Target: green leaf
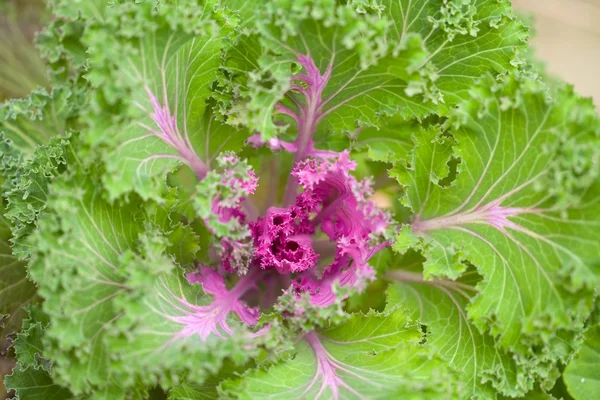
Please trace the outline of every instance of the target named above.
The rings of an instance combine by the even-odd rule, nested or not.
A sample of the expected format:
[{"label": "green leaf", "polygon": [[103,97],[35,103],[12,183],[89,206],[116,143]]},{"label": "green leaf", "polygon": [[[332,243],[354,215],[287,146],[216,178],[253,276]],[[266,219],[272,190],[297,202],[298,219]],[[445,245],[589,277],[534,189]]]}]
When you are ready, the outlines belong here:
[{"label": "green leaf", "polygon": [[409,42],[415,41],[426,50],[421,60],[413,60],[417,63],[406,67],[411,76],[406,91],[419,100],[430,101],[438,105],[438,112],[445,115],[458,103],[469,98],[469,89],[483,75],[487,73],[497,74],[512,70],[521,62],[518,53],[525,49],[528,31],[513,14],[511,2],[504,0],[468,0],[459,2],[440,0],[383,0],[379,3],[386,7],[381,14],[391,22],[389,37],[395,52],[402,52]]},{"label": "green leaf", "polygon": [[355,314],[346,322],[340,325],[308,333],[296,346],[296,353],[293,358],[264,370],[251,370],[236,381],[226,381],[221,387],[223,394],[242,399],[250,399],[266,397],[273,399],[296,397],[320,399],[331,398],[391,398],[396,392],[430,394],[429,398],[447,398],[454,394],[453,377],[438,361],[429,359],[419,343],[422,335],[417,326],[413,325],[406,314],[399,310],[384,314],[372,312],[365,315]]},{"label": "green leaf", "polygon": [[37,302],[36,287],[27,279],[26,262],[20,260],[30,255],[25,240],[32,230],[38,215],[45,207],[46,194],[48,181],[57,175],[59,169],[66,161],[64,148],[67,142],[59,137],[68,136],[67,132],[73,123],[73,113],[80,108],[81,98],[77,93],[65,87],[56,87],[49,93],[41,89],[35,91],[26,98],[7,102],[0,107],[0,168],[5,178],[1,178],[2,188],[0,206],[0,319],[5,326],[0,333],[0,345],[4,346],[6,335],[16,333],[20,328],[25,306]]},{"label": "green leaf", "polygon": [[83,104],[80,90],[73,90],[67,87],[57,86],[49,93],[41,89],[34,92],[24,99],[11,101],[0,107],[0,169],[5,177],[2,194],[7,200],[5,216],[12,225],[14,247],[12,252],[21,259],[29,255],[29,251],[23,240],[32,230],[38,215],[45,207],[48,182],[58,175],[67,162],[68,144],[67,138],[76,124],[75,116]]},{"label": "green leaf", "polygon": [[5,380],[7,388],[14,389],[17,395],[14,399],[29,400],[64,400],[73,398],[69,390],[55,383],[49,373],[41,368],[31,367],[25,368],[18,363],[12,374],[5,377]]},{"label": "green leaf", "polygon": [[206,380],[204,384],[199,384],[187,383],[179,385],[172,390],[169,394],[169,400],[215,400],[219,399],[216,387],[220,381],[218,380],[214,381],[210,380]]},{"label": "green leaf", "polygon": [[[331,68],[331,75],[322,94],[317,141],[323,141],[329,132],[352,132],[359,127],[381,125],[385,117],[397,113],[406,118],[419,118],[434,113],[446,114],[458,101],[468,98],[468,89],[483,73],[497,73],[515,69],[516,52],[525,45],[526,29],[512,16],[509,2],[484,1],[463,2],[459,5],[455,2],[420,0],[385,1],[380,5],[358,3],[353,6],[339,6],[334,0],[318,2],[281,0],[268,3],[256,21],[257,35],[244,38],[228,52],[225,69],[229,72],[230,86],[236,100],[230,111],[230,122],[235,124],[243,121],[268,140],[282,130],[271,117],[278,102],[291,106],[302,99],[293,91],[284,96],[290,87],[290,77],[297,68],[299,55],[310,56],[323,77]],[[275,116],[289,123],[291,119]]]},{"label": "green leaf", "polygon": [[43,313],[39,306],[29,306],[22,309],[27,310],[28,318],[23,321],[22,331],[19,333],[14,342],[14,346],[16,357],[20,363],[26,366],[40,367],[47,371],[50,371],[50,362],[44,358],[43,349],[43,339],[44,333],[49,323],[48,316]]},{"label": "green leaf", "polygon": [[476,398],[495,399],[497,392],[512,396],[523,395],[532,387],[532,379],[525,376],[525,371],[518,371],[516,363],[508,353],[498,348],[493,338],[487,333],[482,333],[472,324],[467,315],[467,307],[476,292],[472,278],[477,276],[473,273],[459,281],[441,280],[424,280],[420,271],[395,270],[389,272],[387,276],[395,281],[388,290],[388,304],[392,307],[399,304],[411,310],[411,318],[427,326],[427,346],[437,355],[460,373],[460,381],[464,384],[465,392]]},{"label": "green leaf", "polygon": [[13,151],[17,150],[24,155],[31,155],[38,145],[46,144],[52,137],[65,135],[70,126],[73,115],[79,108],[82,102],[80,95],[67,87],[56,87],[49,93],[42,89],[35,90],[25,99],[13,100],[4,104],[0,108],[0,133],[3,133],[5,140],[9,140]]},{"label": "green leaf", "polygon": [[358,133],[357,138],[356,145],[358,149],[366,148],[368,157],[373,161],[391,163],[406,157],[412,149],[413,145],[411,138],[412,132],[418,128],[416,122],[408,122],[398,116],[394,116],[382,128],[373,127],[369,127],[362,130]]},{"label": "green leaf", "polygon": [[42,30],[36,35],[36,43],[41,55],[46,61],[49,67],[48,72],[52,79],[56,82],[64,82],[69,81],[76,82],[80,82],[83,75],[86,71],[87,60],[89,56],[86,51],[86,46],[80,41],[86,29],[86,22],[81,18],[74,19],[69,17],[63,17],[57,16]]},{"label": "green leaf", "polygon": [[[209,18],[211,14],[196,4],[185,11],[182,5],[163,6],[157,11],[148,3],[141,5],[126,4],[106,10],[106,21],[88,32],[85,41],[90,47],[92,69],[87,77],[97,89],[91,129],[84,137],[91,144],[107,143],[110,150],[105,152],[104,160],[107,168],[105,185],[112,200],[125,192],[135,191],[144,199],[157,199],[158,188],[164,185],[166,174],[175,170],[181,163],[189,165],[200,179],[204,177],[218,152],[241,147],[248,134],[218,123],[209,104],[212,83],[216,80],[221,51],[228,33],[227,26],[221,27]],[[124,13],[136,27],[133,31],[121,20]],[[193,20],[193,26],[184,26],[188,18]]]},{"label": "green leaf", "polygon": [[600,391],[600,374],[598,371],[598,365],[600,365],[600,325],[596,324],[589,329],[585,335],[585,342],[575,358],[568,365],[564,372],[563,378],[566,384],[569,393],[577,400],[581,400],[594,398]]},{"label": "green leaf", "polygon": [[29,318],[24,321],[22,330],[15,340],[14,346],[18,362],[11,375],[5,377],[6,386],[9,390],[14,389],[18,398],[25,400],[32,399],[71,399],[72,395],[69,390],[55,383],[51,376],[51,362],[44,357],[44,350],[43,337],[49,323],[48,317],[37,307],[28,307]]},{"label": "green leaf", "polygon": [[0,347],[5,348],[7,335],[17,333],[21,327],[21,322],[25,315],[24,307],[29,304],[33,303],[37,300],[36,289],[32,282],[27,279],[26,262],[18,260],[12,253],[10,242],[11,235],[9,222],[4,217],[4,202],[0,197],[0,329]]},{"label": "green leaf", "polygon": [[232,378],[236,375],[244,370],[244,367],[237,366],[228,360],[224,360],[224,363],[219,373],[212,375],[202,383],[195,383],[183,377],[183,382],[176,386],[169,392],[168,397],[169,400],[219,400],[218,385],[227,378]]},{"label": "green leaf", "polygon": [[[574,342],[592,306],[593,290],[598,284],[600,241],[597,234],[600,211],[600,188],[591,177],[598,176],[598,166],[586,162],[579,168],[579,158],[588,151],[595,152],[599,133],[596,117],[582,118],[590,113],[589,105],[566,91],[557,91],[555,101],[548,100],[548,94],[538,84],[508,76],[500,83],[488,76],[471,91],[472,100],[464,102],[453,114],[446,133],[427,128],[415,134],[416,147],[408,160],[397,165],[393,173],[406,188],[405,202],[415,213],[412,225],[404,227],[395,245],[396,250],[402,252],[411,247],[421,249],[427,260],[424,265],[424,278],[441,277],[458,278],[466,269],[468,260],[483,278],[476,286],[479,293],[468,306],[468,315],[480,332],[489,332],[502,348],[517,352],[519,362],[535,361],[536,365],[529,368],[544,377],[557,360],[566,361],[573,349],[564,343]],[[460,158],[457,176],[449,183],[446,179],[450,173],[449,162],[454,154]],[[568,179],[556,174],[557,169],[563,171]],[[579,125],[579,120],[588,120],[588,125]],[[569,175],[576,168],[579,176]]]},{"label": "green leaf", "polygon": [[55,15],[65,18],[75,19],[79,18],[88,19],[95,19],[102,20],[106,9],[111,3],[104,0],[50,0],[49,5]]},{"label": "green leaf", "polygon": [[[166,388],[177,382],[177,376],[185,374],[197,383],[219,369],[221,361],[226,355],[241,363],[253,354],[252,336],[240,328],[236,317],[229,315],[228,321],[235,332],[230,341],[211,335],[204,341],[189,321],[194,312],[193,307],[209,304],[213,297],[206,296],[199,285],[190,285],[173,261],[179,257],[179,250],[167,239],[180,237],[168,232],[186,229],[165,215],[163,204],[145,203],[138,198],[131,198],[130,204],[119,200],[109,205],[102,197],[98,181],[88,178],[89,172],[74,170],[69,176],[62,176],[53,183],[48,208],[39,221],[40,229],[34,237],[36,250],[30,272],[45,300],[43,309],[53,321],[47,332],[45,354],[56,363],[53,372],[58,382],[67,386],[77,395],[103,393],[104,398],[117,399],[135,391],[138,399],[159,380]],[[168,224],[164,230],[156,224]],[[167,199],[172,193],[161,196]]]},{"label": "green leaf", "polygon": [[47,144],[37,146],[29,158],[23,160],[21,153],[17,157],[18,161],[4,170],[7,180],[3,194],[7,201],[5,217],[11,222],[13,236],[11,240],[13,244],[13,253],[20,258],[29,257],[31,250],[26,239],[33,230],[39,214],[46,208],[49,183],[64,170],[66,164],[74,160],[68,139],[56,137],[51,139]]}]

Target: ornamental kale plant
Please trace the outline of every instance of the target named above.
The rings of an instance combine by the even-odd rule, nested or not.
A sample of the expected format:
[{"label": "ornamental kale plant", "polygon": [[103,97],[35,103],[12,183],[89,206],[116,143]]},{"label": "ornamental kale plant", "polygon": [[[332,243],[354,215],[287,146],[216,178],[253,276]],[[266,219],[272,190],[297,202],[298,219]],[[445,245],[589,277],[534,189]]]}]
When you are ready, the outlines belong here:
[{"label": "ornamental kale plant", "polygon": [[2,346],[18,363],[6,383],[20,399],[291,399],[399,399],[594,398],[599,392],[600,313],[596,300],[600,279],[600,122],[591,102],[576,95],[570,86],[546,77],[528,53],[528,31],[505,0],[114,0],[51,0],[52,22],[38,35],[38,45],[48,64],[53,87],[7,103],[0,110],[2,190],[1,283]]}]

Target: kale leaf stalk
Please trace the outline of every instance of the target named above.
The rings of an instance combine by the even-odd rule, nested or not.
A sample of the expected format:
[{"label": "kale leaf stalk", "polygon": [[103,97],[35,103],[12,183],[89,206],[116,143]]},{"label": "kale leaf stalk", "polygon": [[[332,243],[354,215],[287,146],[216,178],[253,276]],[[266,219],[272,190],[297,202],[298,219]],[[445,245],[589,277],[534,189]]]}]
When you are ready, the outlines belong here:
[{"label": "kale leaf stalk", "polygon": [[[293,146],[295,150],[294,165],[308,156],[315,153],[313,137],[318,126],[322,111],[323,100],[322,99],[323,92],[330,78],[333,64],[333,57],[322,75],[310,56],[298,54],[298,62],[303,66],[305,73],[292,76],[292,85],[289,90],[300,92],[305,98],[305,104],[300,103],[292,95],[288,96],[299,107],[299,114],[280,104],[276,105],[277,111],[292,117],[296,121],[298,130],[298,134]],[[283,204],[287,206],[291,205],[296,199],[298,186],[297,182],[294,178],[290,177],[287,184]],[[303,85],[295,82],[305,83]]]},{"label": "kale leaf stalk", "polygon": [[202,180],[207,174],[209,169],[205,162],[201,160],[193,148],[187,135],[182,135],[177,125],[177,116],[171,113],[166,94],[164,96],[164,104],[161,105],[157,98],[147,86],[146,91],[152,105],[153,110],[152,119],[159,129],[159,130],[144,126],[150,133],[156,136],[177,151],[180,155],[175,157],[186,164],[192,169],[199,180]]}]

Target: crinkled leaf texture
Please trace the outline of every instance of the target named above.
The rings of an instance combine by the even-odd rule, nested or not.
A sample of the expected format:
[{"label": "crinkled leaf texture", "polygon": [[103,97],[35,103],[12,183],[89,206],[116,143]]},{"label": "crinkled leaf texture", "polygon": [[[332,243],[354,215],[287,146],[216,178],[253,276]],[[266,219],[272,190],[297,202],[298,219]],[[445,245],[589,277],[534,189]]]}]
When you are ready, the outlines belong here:
[{"label": "crinkled leaf texture", "polygon": [[[599,282],[600,128],[594,108],[567,88],[548,89],[520,66],[527,30],[514,16],[507,0],[352,0],[276,0],[80,1],[50,0],[56,17],[38,40],[59,86],[50,93],[38,92],[0,108],[3,194],[0,244],[2,309],[9,332],[15,331],[35,288],[26,281],[25,263],[15,257],[30,258],[27,271],[45,302],[32,311],[14,345],[19,363],[7,382],[23,398],[147,399],[156,387],[175,399],[242,398],[368,398],[449,399],[517,397],[544,398],[568,362],[563,379],[573,396],[591,396],[597,330],[589,318]],[[384,237],[359,237],[369,246],[386,247],[396,235],[394,249],[407,255],[395,258],[389,250],[369,255],[374,270],[353,288],[336,284],[326,291],[334,305],[324,309],[301,295],[294,275],[259,267],[247,224],[265,218],[264,211],[291,204],[299,195],[296,182],[282,186],[296,162],[311,154],[316,170],[322,169],[321,157],[340,156],[328,150],[348,150],[360,179],[372,175],[376,193],[402,199],[389,207],[403,226],[399,234],[386,220]],[[332,220],[319,230],[294,237],[319,246],[316,280],[339,250],[322,234],[340,221]],[[342,203],[323,195],[322,207],[345,216]],[[221,259],[234,244],[238,250],[234,272]],[[360,195],[371,184],[367,178],[346,194]],[[252,145],[267,144],[274,152],[243,147],[247,138]],[[384,176],[389,164],[400,185]],[[344,174],[335,185],[345,188],[351,176]]]},{"label": "crinkled leaf texture", "polygon": [[74,116],[82,101],[79,90],[72,90],[66,87],[56,87],[49,93],[43,90],[35,91],[24,99],[9,101],[0,108],[0,168],[6,180],[3,185],[2,195],[7,201],[5,216],[10,223],[14,242],[13,253],[20,258],[28,257],[29,251],[21,239],[29,234],[33,227],[38,214],[44,209],[49,181],[59,173],[59,169],[66,163],[65,148],[67,143],[62,139],[67,137],[73,124]]},{"label": "crinkled leaf texture", "polygon": [[370,312],[366,315],[356,314],[340,325],[310,332],[296,345],[295,354],[288,360],[264,370],[251,371],[238,379],[226,381],[221,388],[224,395],[242,399],[268,398],[275,399],[300,398],[323,399],[365,399],[393,398],[398,393],[405,395],[420,395],[424,398],[448,398],[456,395],[455,379],[450,371],[438,360],[430,358],[424,348],[418,345],[423,336],[417,325],[413,324],[405,312],[397,310],[386,313]]},{"label": "crinkled leaf texture", "polygon": [[36,300],[36,287],[27,279],[26,262],[18,260],[12,253],[10,241],[11,235],[9,222],[3,217],[4,211],[3,202],[0,198],[0,329],[0,348],[5,348],[6,340],[6,336],[18,332],[21,326],[21,321],[25,315],[25,306]]},{"label": "crinkled leaf texture", "polygon": [[388,276],[398,282],[391,286],[388,293],[388,304],[401,304],[411,309],[411,317],[427,326],[427,345],[445,361],[461,372],[461,381],[465,386],[465,391],[478,398],[495,398],[497,391],[509,394],[523,394],[531,384],[531,380],[518,377],[517,365],[510,355],[498,348],[493,338],[487,333],[481,333],[473,324],[467,314],[467,305],[476,291],[474,287],[473,274],[458,281],[444,280],[424,280],[421,271],[396,270],[389,272]]},{"label": "crinkled leaf texture", "polygon": [[44,346],[43,337],[49,323],[48,319],[37,306],[29,307],[29,318],[24,321],[23,330],[15,341],[14,346],[18,360],[19,360],[11,375],[5,377],[6,388],[15,390],[18,398],[24,400],[32,399],[37,400],[56,400],[69,399],[73,397],[68,389],[55,383],[51,377],[52,365],[51,361],[44,358],[43,350]]},{"label": "crinkled leaf texture", "polygon": [[[157,10],[150,2],[139,5],[125,4],[109,8],[105,12],[105,19],[91,28],[83,41],[89,46],[91,71],[88,77],[95,87],[94,94],[110,104],[100,103],[90,117],[90,130],[84,137],[92,144],[105,143],[110,147],[104,155],[107,171],[104,183],[112,199],[133,190],[144,198],[158,199],[158,188],[164,186],[165,176],[182,164],[188,165],[199,178],[203,179],[219,151],[240,148],[248,134],[228,126],[224,126],[216,119],[209,106],[212,83],[216,80],[220,57],[228,27],[220,25],[210,18],[210,7],[196,4],[164,5]],[[144,29],[132,33],[128,25],[141,23]]]},{"label": "crinkled leaf texture", "polygon": [[[585,159],[589,147],[598,137],[598,125],[591,105],[571,95],[568,90],[559,90],[551,101],[542,86],[526,79],[507,76],[500,83],[487,76],[471,93],[473,100],[463,103],[452,115],[444,134],[437,128],[423,129],[414,135],[415,148],[407,161],[398,163],[392,174],[406,187],[405,203],[416,213],[412,224],[404,226],[395,244],[396,250],[403,252],[410,247],[419,249],[426,258],[423,271],[425,278],[442,277],[457,279],[472,264],[483,279],[475,285],[477,295],[471,297],[461,282],[438,285],[437,290],[430,286],[420,284],[418,297],[424,302],[434,296],[444,301],[434,307],[449,307],[455,315],[450,326],[445,328],[433,310],[420,312],[422,320],[431,322],[433,334],[446,335],[452,331],[469,334],[455,345],[455,355],[470,354],[466,363],[455,357],[450,358],[478,382],[475,376],[497,374],[491,381],[509,393],[532,385],[521,377],[517,386],[507,385],[514,380],[514,362],[523,367],[526,374],[544,378],[556,376],[556,361],[567,362],[589,315],[599,278],[600,242],[597,232],[600,210],[600,188],[597,182],[597,165]],[[457,176],[450,184],[443,182],[450,172],[448,163],[455,155],[460,158]],[[488,354],[487,346],[500,347],[500,353]],[[513,363],[501,355],[506,350],[513,354]],[[477,360],[479,373],[469,370]],[[442,352],[450,351],[440,343]]]},{"label": "crinkled leaf texture", "polygon": [[459,101],[468,98],[468,88],[484,73],[514,69],[515,52],[523,47],[528,31],[512,16],[509,2],[479,1],[458,5],[444,1],[416,0],[384,0],[378,4],[360,1],[353,5],[341,5],[333,0],[316,2],[309,1],[278,0],[266,2],[255,11],[253,23],[256,34],[241,38],[240,43],[227,52],[226,70],[228,74],[225,80],[235,89],[237,96],[230,111],[231,122],[248,124],[267,140],[282,130],[272,116],[279,101],[290,106],[303,100],[296,90],[289,92],[293,68],[299,61],[299,56],[310,56],[323,77],[327,77],[327,83],[318,106],[320,128],[316,139],[326,145],[328,133],[351,132],[360,127],[381,125],[387,116],[397,113],[405,117],[420,118],[433,113],[445,113]]},{"label": "crinkled leaf texture", "polygon": [[49,93],[44,90],[36,90],[26,98],[7,102],[0,107],[0,170],[4,178],[0,177],[1,190],[0,205],[0,327],[0,347],[5,348],[6,335],[14,334],[19,330],[26,306],[37,301],[36,288],[27,278],[26,263],[23,259],[29,255],[29,249],[24,240],[34,228],[38,214],[44,209],[45,205],[48,181],[57,174],[58,168],[65,163],[64,150],[66,142],[58,137],[66,136],[74,110],[79,107],[80,99],[70,89],[58,86]]},{"label": "crinkled leaf texture", "polygon": [[[203,336],[189,321],[195,307],[210,303],[212,299],[204,293],[199,285],[190,285],[183,275],[184,271],[174,264],[174,260],[183,259],[178,253],[182,248],[176,245],[173,253],[168,239],[174,230],[160,205],[131,198],[131,203],[116,202],[112,205],[103,200],[96,181],[90,180],[82,172],[54,181],[47,210],[39,222],[41,228],[34,239],[36,251],[30,271],[45,299],[44,308],[52,322],[46,333],[44,355],[55,362],[54,374],[57,380],[78,395],[95,393],[103,398],[124,398],[129,391],[151,386],[158,380],[167,388],[182,372],[198,382],[217,369],[225,355],[241,361],[253,353],[247,345],[250,336],[241,331],[229,340],[223,340],[215,335]],[[195,238],[191,231],[184,231],[183,237]],[[190,246],[183,245],[184,249],[197,250]],[[230,326],[236,327],[236,321],[230,320]]]},{"label": "crinkled leaf texture", "polygon": [[74,112],[79,108],[82,101],[78,92],[74,92],[68,87],[56,87],[49,93],[42,89],[38,89],[25,98],[10,101],[0,106],[0,130],[6,139],[11,141],[11,151],[18,151],[27,155],[31,154],[37,145],[47,143],[52,137],[65,135]]}]

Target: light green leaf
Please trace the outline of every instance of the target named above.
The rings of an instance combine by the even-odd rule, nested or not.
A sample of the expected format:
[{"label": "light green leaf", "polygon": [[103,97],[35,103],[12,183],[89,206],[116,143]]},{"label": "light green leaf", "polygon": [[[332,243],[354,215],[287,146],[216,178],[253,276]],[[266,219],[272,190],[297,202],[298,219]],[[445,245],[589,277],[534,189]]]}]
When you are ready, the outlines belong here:
[{"label": "light green leaf", "polygon": [[398,391],[410,393],[432,394],[428,398],[447,398],[456,394],[452,375],[435,360],[428,359],[424,350],[418,343],[422,335],[417,326],[413,325],[404,312],[398,310],[385,314],[371,312],[365,315],[355,314],[346,322],[337,326],[309,333],[297,344],[295,356],[289,360],[271,367],[267,370],[252,370],[236,381],[226,381],[222,388],[224,394],[243,399],[265,398],[269,399],[306,398],[317,399],[360,398],[379,399],[388,398]]},{"label": "light green leaf", "polygon": [[25,306],[37,301],[36,288],[27,278],[26,262],[18,260],[29,256],[29,250],[24,240],[33,228],[38,215],[45,207],[47,185],[66,161],[64,150],[67,131],[72,124],[73,114],[81,105],[81,98],[74,92],[64,87],[57,87],[49,93],[41,89],[35,91],[26,98],[7,102],[0,107],[0,170],[5,178],[0,178],[1,187],[0,210],[0,319],[5,326],[0,333],[0,345],[4,345],[6,335],[17,332],[20,328]]},{"label": "light green leaf", "polygon": [[169,394],[169,400],[217,400],[219,399],[216,387],[220,381],[219,380],[215,381],[208,380],[203,384],[189,384],[187,383],[179,385],[172,390]]},{"label": "light green leaf", "polygon": [[[416,147],[408,161],[398,164],[393,173],[407,189],[405,201],[415,214],[412,224],[404,227],[396,246],[397,251],[411,247],[420,248],[427,259],[424,265],[425,278],[438,277],[458,278],[465,270],[467,259],[483,278],[477,285],[478,294],[468,307],[468,315],[480,331],[487,331],[496,337],[501,347],[519,353],[519,361],[536,360],[540,375],[557,360],[566,360],[573,349],[563,344],[575,339],[591,309],[594,287],[598,286],[600,251],[600,241],[597,233],[600,211],[600,186],[588,177],[598,176],[598,166],[587,162],[579,169],[579,158],[588,151],[597,152],[594,142],[599,136],[598,124],[581,116],[592,115],[588,104],[561,90],[553,102],[537,83],[508,76],[500,84],[488,76],[470,93],[473,99],[462,104],[453,114],[448,132],[442,134],[429,128],[415,134]],[[460,158],[457,177],[450,183],[444,180],[450,173],[448,162],[454,154]],[[565,174],[577,168],[579,177],[561,178],[555,172],[559,169]],[[580,120],[589,121],[581,126]]]},{"label": "light green leaf", "polygon": [[600,391],[600,374],[599,370],[600,360],[600,325],[596,324],[589,329],[585,335],[585,341],[582,347],[579,351],[575,359],[570,362],[564,372],[563,378],[567,387],[569,393],[577,400],[581,400],[594,398]]},{"label": "light green leaf", "polygon": [[[156,12],[151,3],[137,5],[126,4],[107,9],[106,22],[89,31],[85,41],[90,47],[92,69],[88,77],[96,89],[97,102],[101,102],[91,115],[92,127],[84,136],[90,144],[109,143],[109,148],[104,157],[107,169],[105,185],[112,200],[125,192],[135,191],[144,199],[158,199],[157,192],[164,185],[166,174],[173,171],[182,163],[189,165],[199,178],[203,178],[218,153],[223,150],[241,147],[248,134],[220,124],[212,113],[209,102],[211,86],[216,79],[222,48],[229,30],[227,26],[220,26],[210,19],[212,13],[197,4],[191,5],[184,13],[183,5],[163,5]],[[132,24],[140,24],[133,33],[121,18],[123,13],[130,16]],[[193,26],[185,26],[186,18],[193,19]]]},{"label": "light green leaf", "polygon": [[75,114],[79,111],[83,103],[81,91],[59,86],[48,93],[44,90],[36,90],[24,99],[10,101],[0,107],[0,169],[7,180],[3,183],[2,195],[7,201],[5,215],[13,230],[14,254],[20,258],[28,256],[29,252],[24,240],[34,226],[37,216],[45,207],[48,183],[59,174],[67,161],[68,136],[76,124]]},{"label": "light green leaf", "polygon": [[412,149],[413,145],[411,138],[413,132],[418,128],[417,124],[408,122],[398,116],[391,118],[385,125],[379,128],[375,127],[370,127],[360,130],[357,136],[356,144],[359,149],[366,148],[368,156],[372,161],[391,163],[407,156]]},{"label": "light green leaf", "polygon": [[[174,32],[165,37],[156,37],[161,33],[152,33],[139,45],[138,56],[122,64],[133,74],[127,79],[138,82],[140,90],[132,95],[131,103],[142,108],[137,116],[132,116],[131,125],[127,126],[114,138],[116,146],[115,151],[107,155],[107,165],[110,176],[107,183],[112,196],[116,196],[133,187],[145,198],[152,197],[154,189],[160,181],[164,181],[165,171],[171,171],[182,161],[189,162],[197,174],[206,174],[206,164],[211,162],[208,147],[205,152],[194,153],[187,145],[183,147],[193,152],[187,157],[160,138],[166,134],[149,117],[155,112],[151,104],[148,92],[144,91],[144,85],[161,103],[168,102],[166,106],[171,114],[176,116],[179,133],[189,142],[202,143],[210,143],[210,139],[217,133],[211,130],[213,118],[206,109],[206,103],[210,93],[210,85],[215,79],[222,42],[217,34],[192,39],[184,45],[177,43],[179,34]],[[222,142],[213,141],[213,148]]]},{"label": "light green leaf", "polygon": [[65,87],[56,87],[49,93],[42,89],[36,90],[24,99],[12,100],[0,106],[0,133],[3,133],[5,139],[9,140],[13,151],[18,151],[26,156],[31,154],[38,145],[46,144],[54,136],[65,136],[74,113],[81,106],[82,102],[80,95]]},{"label": "light green leaf", "polygon": [[497,391],[507,395],[522,395],[532,387],[532,378],[518,377],[517,366],[512,357],[503,350],[498,348],[493,338],[487,333],[482,334],[472,323],[467,316],[467,307],[476,292],[472,278],[477,275],[472,273],[459,281],[441,280],[437,279],[429,281],[424,280],[420,271],[392,270],[386,276],[395,281],[388,290],[388,305],[394,306],[399,304],[411,310],[411,318],[427,326],[427,345],[431,351],[460,372],[460,380],[463,384],[468,395],[476,398],[495,399]]},{"label": "light green leaf", "polygon": [[52,373],[60,383],[68,386],[75,394],[104,393],[104,398],[118,399],[133,391],[140,391],[138,398],[142,398],[145,388],[152,387],[158,379],[166,388],[178,381],[176,377],[184,373],[197,383],[217,371],[223,358],[228,356],[240,362],[253,355],[252,337],[240,328],[235,316],[229,315],[228,321],[235,333],[229,341],[212,335],[204,339],[194,325],[202,326],[202,318],[191,321],[197,306],[211,304],[212,296],[206,296],[200,285],[190,285],[173,261],[179,257],[179,250],[167,239],[174,238],[169,230],[185,229],[166,216],[162,205],[142,202],[139,198],[131,198],[131,203],[116,201],[112,205],[103,200],[97,181],[86,178],[87,173],[80,172],[54,181],[47,210],[39,221],[40,230],[35,237],[36,252],[30,272],[44,298],[44,310],[53,321],[47,333],[45,354],[56,363]]},{"label": "light green leaf", "polygon": [[382,0],[380,3],[386,8],[381,14],[391,22],[389,37],[395,52],[402,51],[413,35],[419,37],[421,44],[426,50],[424,58],[406,69],[410,72],[416,71],[422,79],[414,78],[408,82],[407,92],[421,95],[427,100],[438,104],[438,112],[445,115],[456,104],[469,98],[469,89],[485,73],[497,74],[514,69],[515,65],[521,62],[517,54],[525,49],[528,31],[513,14],[511,2],[506,0],[469,0],[460,2],[440,0]]},{"label": "light green leaf", "polygon": [[218,385],[226,379],[235,377],[238,374],[244,371],[245,366],[237,366],[225,359],[223,365],[219,373],[211,376],[202,383],[194,383],[193,381],[189,381],[186,377],[182,377],[182,382],[169,391],[168,398],[170,400],[219,400]]},{"label": "light green leaf", "polygon": [[[305,101],[295,92],[288,92],[292,73],[297,69],[298,55],[310,56],[323,77],[331,68],[331,75],[323,92],[316,140],[321,142],[330,132],[353,132],[357,127],[382,125],[383,116],[398,113],[407,118],[420,118],[433,113],[446,114],[458,101],[468,98],[468,89],[483,73],[497,73],[514,69],[515,52],[525,45],[526,29],[512,17],[510,3],[486,0],[462,3],[424,0],[387,0],[378,5],[339,6],[334,0],[318,2],[281,0],[269,3],[256,23],[260,35],[245,38],[229,52],[226,67],[230,74],[232,91],[236,92],[241,105],[233,105],[230,118],[233,124],[243,120],[267,139],[282,131],[271,118],[278,101],[293,109],[295,102]],[[282,116],[287,123],[294,121]]]},{"label": "light green leaf", "polygon": [[254,2],[250,2],[243,0],[221,0],[219,2],[222,6],[235,13],[239,19],[236,29],[244,34],[248,34],[254,27],[256,18],[259,16],[259,13],[267,2],[263,0],[258,0]]},{"label": "light green leaf", "polygon": [[112,2],[105,0],[50,0],[49,2],[53,12],[56,15],[65,18],[75,19],[80,18],[88,20],[93,19],[103,20],[104,16],[105,10]]},{"label": "light green leaf", "polygon": [[39,215],[46,207],[48,192],[48,187],[51,181],[63,171],[67,163],[74,160],[73,159],[68,139],[56,137],[51,139],[47,144],[37,146],[31,155],[25,159],[19,153],[14,160],[19,160],[8,167],[4,171],[7,180],[3,194],[7,201],[6,213],[4,215],[11,224],[13,248],[13,254],[20,258],[29,257],[31,250],[27,238],[34,228]]}]

